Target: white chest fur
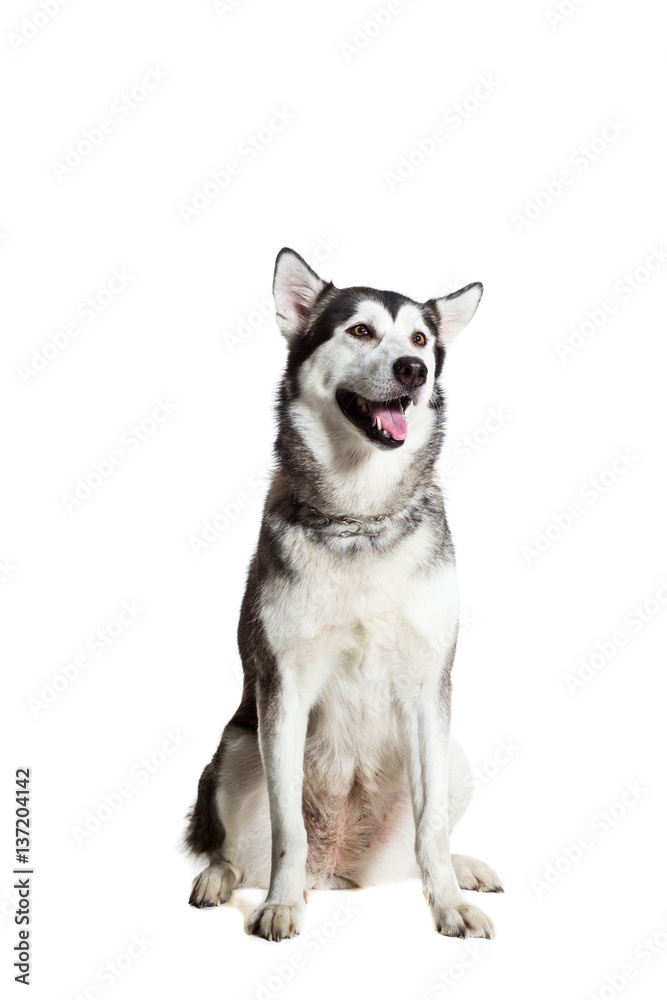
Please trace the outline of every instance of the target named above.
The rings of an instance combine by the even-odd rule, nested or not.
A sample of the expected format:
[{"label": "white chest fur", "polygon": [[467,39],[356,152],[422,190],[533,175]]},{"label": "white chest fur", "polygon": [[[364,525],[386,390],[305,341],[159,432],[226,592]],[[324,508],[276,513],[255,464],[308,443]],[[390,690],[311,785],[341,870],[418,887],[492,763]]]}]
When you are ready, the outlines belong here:
[{"label": "white chest fur", "polygon": [[311,541],[298,530],[289,540],[294,576],[266,582],[261,591],[261,618],[279,670],[296,669],[305,698],[312,701],[322,689],[333,668],[341,679],[379,689],[442,669],[444,654],[455,634],[458,612],[458,598],[454,566],[452,562],[440,562],[435,569],[428,567],[427,555],[433,544],[432,529],[426,522],[387,552],[380,553],[356,539],[348,542],[358,550],[349,558]]}]

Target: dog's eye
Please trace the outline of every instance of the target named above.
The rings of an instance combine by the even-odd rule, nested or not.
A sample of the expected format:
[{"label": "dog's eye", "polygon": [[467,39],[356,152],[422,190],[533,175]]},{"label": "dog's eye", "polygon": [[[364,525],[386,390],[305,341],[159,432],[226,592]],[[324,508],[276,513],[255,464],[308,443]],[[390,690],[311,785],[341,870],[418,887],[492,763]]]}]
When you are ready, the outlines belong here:
[{"label": "dog's eye", "polygon": [[364,324],[359,324],[354,326],[351,331],[352,334],[357,337],[364,337],[372,335],[370,331]]},{"label": "dog's eye", "polygon": [[418,332],[413,334],[412,341],[417,346],[424,346],[426,343],[426,336],[422,333]]}]

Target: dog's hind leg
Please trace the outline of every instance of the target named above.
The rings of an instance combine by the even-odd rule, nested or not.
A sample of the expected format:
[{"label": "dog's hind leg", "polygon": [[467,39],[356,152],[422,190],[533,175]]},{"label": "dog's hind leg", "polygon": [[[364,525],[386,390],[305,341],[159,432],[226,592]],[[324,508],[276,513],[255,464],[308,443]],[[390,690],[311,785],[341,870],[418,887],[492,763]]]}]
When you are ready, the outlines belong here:
[{"label": "dog's hind leg", "polygon": [[[473,793],[472,775],[466,755],[458,743],[452,739],[450,745],[449,788],[449,814],[450,832],[460,819],[470,803]],[[487,892],[504,892],[500,878],[492,868],[482,861],[465,855],[451,854],[451,860],[460,889]]]},{"label": "dog's hind leg", "polygon": [[[360,885],[372,885],[385,881],[419,876],[419,871],[415,855],[415,827],[406,780],[403,790],[396,798],[386,815],[382,826],[375,833],[371,849],[364,856],[355,875]],[[472,798],[473,792],[470,768],[465,754],[458,742],[452,738],[450,743],[448,778],[448,806],[446,816],[439,816],[437,825],[438,835],[451,832],[463,815]],[[463,862],[474,861],[463,856],[452,855],[452,863],[460,888],[471,888],[473,879],[469,871],[464,869]],[[462,860],[460,878],[457,866],[457,858]],[[475,862],[481,867],[483,862]],[[463,876],[467,884],[463,885]]]},{"label": "dog's hind leg", "polygon": [[218,806],[218,792],[226,741],[226,730],[214,758],[205,768],[199,782],[197,799],[191,815],[186,836],[186,844],[192,853],[209,856],[209,865],[194,880],[189,900],[190,904],[196,907],[214,906],[226,902],[239,880],[239,872],[223,858],[222,849],[226,834]]},{"label": "dog's hind leg", "polygon": [[485,892],[505,892],[498,875],[493,869],[484,862],[465,855],[452,854],[452,863],[459,885],[461,889]]},{"label": "dog's hind leg", "polygon": [[226,727],[218,752],[205,770],[200,781],[198,797],[190,821],[185,843],[193,854],[206,856],[209,864],[194,880],[189,902],[196,907],[214,906],[226,902],[234,888],[240,885],[268,886],[270,855],[270,832],[267,795],[256,733],[233,722]]},{"label": "dog's hind leg", "polygon": [[199,908],[219,905],[225,903],[240,880],[240,874],[235,866],[221,856],[219,851],[211,857],[209,866],[200,873],[194,880],[189,901],[191,905]]}]

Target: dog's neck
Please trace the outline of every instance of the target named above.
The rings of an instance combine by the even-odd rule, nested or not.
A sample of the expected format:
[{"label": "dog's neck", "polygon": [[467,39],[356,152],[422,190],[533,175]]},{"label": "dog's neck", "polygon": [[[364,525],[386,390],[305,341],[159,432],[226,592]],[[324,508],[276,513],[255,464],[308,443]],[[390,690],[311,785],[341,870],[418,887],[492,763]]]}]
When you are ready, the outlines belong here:
[{"label": "dog's neck", "polygon": [[314,507],[302,503],[296,496],[291,496],[291,505],[297,513],[301,522],[315,528],[328,529],[339,538],[378,537],[392,525],[392,518],[387,515],[368,517],[329,514]]},{"label": "dog's neck", "polygon": [[368,448],[365,441],[353,442],[351,446],[338,446],[321,456],[311,447],[293,421],[283,421],[275,447],[278,464],[277,472],[282,484],[281,492],[288,492],[294,501],[334,521],[346,519],[367,524],[379,519],[392,519],[407,510],[426,489],[432,488],[435,482],[434,467],[443,434],[437,423],[425,444],[415,452],[405,452],[401,449],[391,452]]}]

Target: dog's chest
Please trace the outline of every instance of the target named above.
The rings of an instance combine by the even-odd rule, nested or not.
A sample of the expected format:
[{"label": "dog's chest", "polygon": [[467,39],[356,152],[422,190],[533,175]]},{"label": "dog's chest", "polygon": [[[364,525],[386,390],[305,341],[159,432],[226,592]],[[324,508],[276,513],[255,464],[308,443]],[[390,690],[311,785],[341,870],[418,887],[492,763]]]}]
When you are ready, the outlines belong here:
[{"label": "dog's chest", "polygon": [[[348,548],[343,545],[333,549],[297,536],[290,548],[290,575],[265,582],[262,589],[261,608],[262,621],[278,660],[285,656],[291,659],[298,649],[309,650],[310,659],[337,660],[359,654],[372,661],[384,658],[385,665],[419,645],[430,644],[457,620],[458,599],[453,562],[433,559],[433,537],[428,525],[424,526],[384,552],[353,539]],[[369,679],[374,678],[373,670],[369,668]]]}]

